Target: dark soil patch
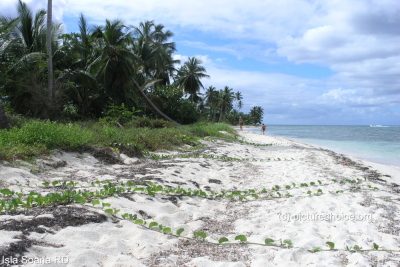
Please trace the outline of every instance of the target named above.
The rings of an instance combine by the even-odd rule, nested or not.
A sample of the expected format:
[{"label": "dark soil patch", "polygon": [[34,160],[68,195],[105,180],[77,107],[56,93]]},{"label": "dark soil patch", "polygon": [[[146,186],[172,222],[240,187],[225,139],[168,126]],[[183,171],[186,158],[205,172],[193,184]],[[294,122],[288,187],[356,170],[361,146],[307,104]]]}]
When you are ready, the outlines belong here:
[{"label": "dark soil patch", "polygon": [[222,182],[220,180],[216,179],[209,179],[208,181],[209,183],[222,184]]},{"label": "dark soil patch", "polygon": [[114,152],[110,147],[101,147],[103,146],[96,147],[92,146],[94,147],[90,147],[90,151],[93,156],[94,157],[100,161],[106,164],[123,164],[123,162],[120,157],[116,154]]},{"label": "dark soil patch", "polygon": [[333,156],[337,162],[338,164],[350,166],[355,168],[355,169],[363,171],[365,173],[365,177],[368,179],[386,183],[387,181],[381,178],[383,175],[374,170],[372,170],[369,168],[357,163],[354,161],[346,157],[341,155],[339,156],[335,153],[330,151],[331,156]]},{"label": "dark soil patch", "polygon": [[191,180],[189,181],[191,182],[199,189],[200,189],[200,185],[196,182]]},{"label": "dark soil patch", "polygon": [[120,151],[122,153],[128,156],[129,157],[143,158],[143,154],[141,150],[138,147],[134,146],[130,146],[118,145],[117,147]]},{"label": "dark soil patch", "polygon": [[[108,218],[104,215],[81,208],[73,207],[48,207],[46,208],[29,210],[23,213],[28,216],[36,216],[32,219],[19,221],[13,219],[0,222],[0,230],[13,231],[22,231],[23,235],[28,235],[32,232],[42,233],[46,232],[55,233],[44,228],[44,227],[48,228],[56,226],[63,228],[70,226],[78,226],[90,223],[99,223],[103,222]],[[52,214],[54,217],[36,217],[44,214]],[[15,214],[23,214],[21,212]]]},{"label": "dark soil patch", "polygon": [[[64,246],[57,244],[50,244],[42,241],[34,240],[28,238],[31,232],[44,233],[48,233],[52,234],[61,229],[70,226],[78,226],[91,223],[100,223],[106,221],[107,219],[106,215],[101,214],[81,208],[73,207],[63,207],[58,206],[54,207],[48,207],[40,209],[32,209],[25,212],[21,212],[11,213],[10,215],[24,214],[28,216],[35,216],[34,218],[20,221],[12,219],[0,222],[0,230],[11,231],[21,231],[23,234],[16,237],[21,240],[11,243],[6,246],[0,247],[0,256],[3,256],[7,258],[17,258],[20,264],[23,256],[32,245],[59,247]],[[52,214],[54,217],[36,217],[45,214]],[[0,266],[7,266],[4,264],[0,264]],[[52,230],[46,229],[47,228],[52,228]]]},{"label": "dark soil patch", "polygon": [[178,202],[181,198],[183,196],[171,196],[167,197],[164,197],[161,199],[166,200],[171,202],[175,205],[178,206]]}]

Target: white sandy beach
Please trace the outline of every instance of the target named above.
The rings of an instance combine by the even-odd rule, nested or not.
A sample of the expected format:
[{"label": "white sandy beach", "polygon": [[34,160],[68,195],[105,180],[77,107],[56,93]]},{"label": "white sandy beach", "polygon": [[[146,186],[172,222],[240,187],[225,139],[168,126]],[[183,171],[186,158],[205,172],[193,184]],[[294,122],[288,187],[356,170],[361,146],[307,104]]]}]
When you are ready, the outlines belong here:
[{"label": "white sandy beach", "polygon": [[[212,199],[195,196],[156,194],[152,196],[138,192],[122,193],[99,201],[111,204],[111,208],[121,211],[114,216],[105,213],[103,209],[89,204],[74,204],[22,211],[17,214],[0,213],[0,266],[5,266],[13,260],[29,262],[29,266],[114,266],[327,266],[400,266],[400,252],[376,251],[350,252],[345,250],[347,246],[352,248],[356,245],[363,249],[372,249],[374,242],[381,249],[400,251],[400,171],[391,167],[362,161],[309,145],[287,139],[243,131],[239,131],[245,141],[258,144],[274,144],[270,146],[259,146],[213,138],[201,142],[206,145],[198,150],[189,151],[157,152],[164,155],[213,155],[215,158],[191,157],[184,158],[144,159],[130,158],[121,154],[121,164],[107,164],[87,153],[82,154],[58,152],[50,158],[31,163],[0,164],[0,187],[24,193],[35,192],[42,193],[66,190],[60,186],[44,187],[42,182],[65,181],[80,182],[75,189],[97,190],[102,186],[91,185],[94,181],[127,182],[149,181],[157,185],[196,190],[200,189],[209,194],[213,192],[254,190],[258,198],[250,195],[241,201],[225,197]],[[185,229],[180,238],[142,227],[120,216],[125,213],[134,214],[140,219],[170,227],[173,233],[180,228]],[[225,237],[235,244],[235,236],[245,235],[248,242],[264,244],[265,239],[272,238],[275,246],[264,246],[255,244],[215,245],[192,239],[194,231],[207,233],[205,240],[218,243],[219,238]],[[317,247],[328,250],[327,241],[335,243],[335,250],[314,253],[308,251]],[[292,246],[278,246],[285,240],[291,240]]]}]

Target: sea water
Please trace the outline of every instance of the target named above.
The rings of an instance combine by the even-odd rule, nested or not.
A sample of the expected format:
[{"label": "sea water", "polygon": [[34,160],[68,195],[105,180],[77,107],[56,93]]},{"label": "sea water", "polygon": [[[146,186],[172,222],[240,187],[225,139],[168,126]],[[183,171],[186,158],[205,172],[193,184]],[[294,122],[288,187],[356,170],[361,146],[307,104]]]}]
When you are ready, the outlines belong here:
[{"label": "sea water", "polygon": [[[266,133],[267,135],[284,137],[313,145],[332,150],[337,153],[356,157],[361,159],[384,164],[400,168],[400,126],[375,127],[365,126],[299,126],[277,125],[268,125]],[[247,129],[248,131],[259,132],[261,128],[255,129]]]}]

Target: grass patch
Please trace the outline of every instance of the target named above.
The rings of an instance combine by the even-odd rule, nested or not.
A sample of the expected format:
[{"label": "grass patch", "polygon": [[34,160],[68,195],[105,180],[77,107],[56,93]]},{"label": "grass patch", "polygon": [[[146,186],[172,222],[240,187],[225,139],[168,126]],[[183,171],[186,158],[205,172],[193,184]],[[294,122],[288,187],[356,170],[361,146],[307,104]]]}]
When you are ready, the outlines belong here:
[{"label": "grass patch", "polygon": [[[96,146],[101,145],[106,146],[130,144],[138,147],[143,150],[152,151],[164,149],[168,150],[186,144],[193,146],[199,145],[198,139],[208,136],[222,137],[232,139],[219,131],[225,131],[236,136],[236,132],[227,124],[215,123],[199,123],[178,127],[171,127],[171,125],[160,120],[143,123],[142,121],[136,124],[127,125],[123,128],[119,127],[90,122],[64,123],[34,120],[21,121],[10,130],[0,130],[0,160],[11,161],[17,159],[25,159],[51,153],[52,150],[56,148],[69,151],[78,151],[87,146]],[[143,125],[147,127],[138,127]]]}]

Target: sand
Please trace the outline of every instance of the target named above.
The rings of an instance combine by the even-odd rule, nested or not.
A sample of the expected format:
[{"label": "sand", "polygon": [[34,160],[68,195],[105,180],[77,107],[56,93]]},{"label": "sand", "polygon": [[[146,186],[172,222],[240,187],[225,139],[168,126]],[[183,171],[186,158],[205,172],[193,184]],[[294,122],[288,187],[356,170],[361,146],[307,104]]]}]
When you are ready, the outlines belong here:
[{"label": "sand", "polygon": [[[158,151],[158,155],[193,155],[186,158],[179,157],[154,160],[147,157],[139,159],[121,155],[119,163],[111,164],[88,153],[66,153],[58,150],[50,158],[38,159],[35,163],[19,162],[0,165],[0,188],[7,188],[27,194],[32,191],[44,194],[66,190],[68,186],[43,186],[43,182],[64,181],[80,182],[75,189],[86,190],[97,190],[102,187],[91,184],[96,181],[109,181],[113,183],[131,181],[137,183],[147,181],[159,185],[210,192],[254,190],[259,198],[248,196],[241,201],[225,197],[212,199],[195,196],[156,194],[152,196],[138,192],[118,193],[101,201],[120,211],[116,215],[106,214],[100,206],[74,203],[0,214],[0,266],[6,266],[14,261],[32,266],[285,266],[400,266],[400,252],[381,251],[349,252],[344,249],[357,245],[362,249],[372,249],[374,243],[388,250],[400,250],[400,172],[394,168],[363,161],[306,144],[286,139],[244,131],[240,131],[239,136],[253,145],[216,138],[201,141],[205,146],[197,150]],[[153,221],[169,227],[174,233],[181,228],[185,229],[180,238],[145,228],[121,217],[125,212],[147,221],[147,225]],[[195,231],[207,233],[206,241],[218,243],[219,238],[226,237],[234,244],[237,235],[245,235],[248,242],[263,244],[266,238],[273,238],[275,247],[252,244],[215,245],[192,238]],[[328,250],[327,241],[334,242],[337,250],[312,253],[313,248]],[[194,157],[195,154],[211,155],[215,158]],[[292,244],[282,243],[286,240],[290,240]]]}]

